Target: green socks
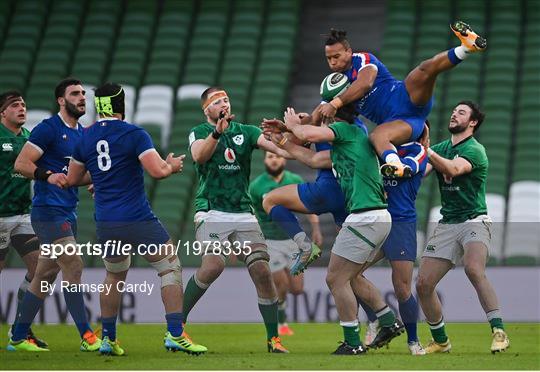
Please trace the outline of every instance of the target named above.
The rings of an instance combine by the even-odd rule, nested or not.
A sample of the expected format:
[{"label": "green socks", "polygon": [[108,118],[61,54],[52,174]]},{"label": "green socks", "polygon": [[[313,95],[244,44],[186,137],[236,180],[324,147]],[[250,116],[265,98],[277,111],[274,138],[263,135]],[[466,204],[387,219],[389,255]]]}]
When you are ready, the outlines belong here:
[{"label": "green socks", "polygon": [[428,323],[434,341],[440,344],[445,344],[448,340],[448,336],[446,335],[445,328],[445,324],[443,320],[443,318],[440,318],[442,319],[438,322],[434,324]]},{"label": "green socks", "polygon": [[391,309],[387,306],[376,312],[376,316],[377,316],[379,322],[379,326],[384,327],[388,327],[393,325],[396,319],[395,315]]},{"label": "green socks", "polygon": [[492,330],[492,332],[494,328],[496,328],[504,330],[504,325],[503,323],[501,314],[499,309],[498,309],[487,312],[486,314]]},{"label": "green socks", "polygon": [[202,283],[196,278],[196,274],[194,274],[189,280],[184,292],[183,305],[183,310],[184,318],[183,322],[186,323],[187,319],[189,313],[198,301],[208,289],[209,285]]},{"label": "green socks", "polygon": [[264,322],[266,328],[267,336],[268,341],[274,337],[278,337],[278,303],[276,299],[265,299],[259,298],[258,301],[259,302],[258,306]]},{"label": "green socks", "polygon": [[347,344],[353,347],[357,347],[361,344],[359,332],[360,328],[358,320],[346,322],[340,321],[340,325],[343,327],[344,340]]}]

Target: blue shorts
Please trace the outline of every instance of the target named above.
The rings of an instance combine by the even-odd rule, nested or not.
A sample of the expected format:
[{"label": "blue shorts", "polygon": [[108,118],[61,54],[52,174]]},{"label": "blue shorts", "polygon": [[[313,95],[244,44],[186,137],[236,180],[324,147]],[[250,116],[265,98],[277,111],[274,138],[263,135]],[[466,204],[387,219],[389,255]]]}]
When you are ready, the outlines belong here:
[{"label": "blue shorts", "polygon": [[76,209],[71,207],[67,208],[54,206],[33,206],[31,212],[31,221],[32,227],[41,244],[50,244],[62,238],[71,237],[76,237],[77,231],[77,224]]},{"label": "blue shorts", "polygon": [[433,106],[433,96],[425,106],[418,106],[412,103],[403,81],[397,81],[394,85],[387,102],[388,104],[388,110],[384,122],[389,122],[397,120],[401,120],[404,121],[411,126],[412,130],[410,141],[417,141],[421,136],[424,129],[424,124]]},{"label": "blue shorts", "polygon": [[[171,238],[159,220],[160,219],[154,218],[155,219],[144,221],[118,222],[100,221],[96,223],[96,229],[97,241],[103,248],[107,241],[116,241],[116,244],[110,244],[113,246],[125,245],[130,244],[132,247],[132,253],[136,253],[145,254],[147,246],[151,244],[157,245],[166,243]],[[110,258],[120,256],[119,251],[110,249],[106,252],[105,257]],[[141,245],[141,249],[136,248]]]},{"label": "blue shorts", "polygon": [[311,212],[318,215],[325,213],[331,213],[337,226],[341,227],[348,215],[348,214],[345,208],[345,198],[341,189],[341,188],[336,180],[331,178],[322,178],[315,182],[309,183],[298,184],[298,192],[300,199],[306,208]]},{"label": "blue shorts", "polygon": [[416,221],[408,222],[394,222],[393,220],[390,233],[383,245],[382,249],[386,257],[390,261],[416,261],[417,251],[416,226]]}]

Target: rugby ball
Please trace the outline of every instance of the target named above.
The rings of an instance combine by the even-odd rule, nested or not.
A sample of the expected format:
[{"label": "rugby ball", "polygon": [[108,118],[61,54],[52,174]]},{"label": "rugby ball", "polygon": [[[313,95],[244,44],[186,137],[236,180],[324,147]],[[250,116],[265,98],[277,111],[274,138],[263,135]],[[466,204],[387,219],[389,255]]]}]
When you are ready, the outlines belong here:
[{"label": "rugby ball", "polygon": [[347,76],[343,74],[338,72],[334,72],[324,78],[321,84],[320,89],[320,94],[322,99],[327,102],[331,101],[333,98],[338,96],[344,92],[350,85]]}]

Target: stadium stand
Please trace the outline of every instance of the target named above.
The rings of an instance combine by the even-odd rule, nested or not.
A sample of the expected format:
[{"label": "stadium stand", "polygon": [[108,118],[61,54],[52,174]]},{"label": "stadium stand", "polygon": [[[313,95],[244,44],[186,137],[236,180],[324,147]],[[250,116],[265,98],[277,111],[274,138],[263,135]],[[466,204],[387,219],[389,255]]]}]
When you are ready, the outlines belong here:
[{"label": "stadium stand", "polygon": [[[264,117],[280,117],[290,98],[287,94],[291,86],[291,66],[299,32],[301,0],[200,0],[124,1],[88,0],[76,2],[65,0],[5,0],[0,3],[0,90],[19,89],[24,93],[28,104],[27,128],[31,128],[56,110],[52,91],[58,80],[69,74],[82,79],[87,91],[87,113],[80,121],[88,126],[93,120],[92,88],[108,80],[123,84],[126,95],[126,120],[142,125],[151,135],[158,148],[177,153],[187,153],[189,129],[204,120],[199,103],[200,94],[208,85],[221,84],[229,91],[236,120],[255,125]],[[471,58],[437,81],[435,107],[431,115],[431,142],[435,143],[448,137],[446,126],[452,109],[459,100],[468,99],[479,102],[488,115],[479,136],[485,146],[490,160],[487,198],[490,214],[495,222],[491,264],[540,264],[537,229],[520,230],[539,221],[534,208],[538,211],[540,180],[540,102],[540,75],[538,67],[540,56],[540,9],[537,2],[504,0],[476,1],[387,0],[386,5],[385,29],[380,58],[398,78],[402,79],[420,61],[456,43],[446,25],[457,18],[466,20],[488,38],[488,52]],[[193,241],[193,198],[197,181],[189,155],[182,175],[158,183],[145,175],[145,184],[154,209],[174,239]],[[431,176],[420,190],[417,202],[419,247],[423,248],[424,239],[430,232],[428,220],[438,219],[440,200],[435,178]],[[80,189],[79,226],[81,240],[95,240],[92,199],[86,190]],[[252,176],[264,170],[261,151],[253,156]],[[182,257],[186,266],[199,263],[193,257]],[[11,253],[7,264],[19,265],[20,261]],[[87,259],[86,265],[99,264],[98,260]],[[140,259],[135,264],[145,265]]]}]

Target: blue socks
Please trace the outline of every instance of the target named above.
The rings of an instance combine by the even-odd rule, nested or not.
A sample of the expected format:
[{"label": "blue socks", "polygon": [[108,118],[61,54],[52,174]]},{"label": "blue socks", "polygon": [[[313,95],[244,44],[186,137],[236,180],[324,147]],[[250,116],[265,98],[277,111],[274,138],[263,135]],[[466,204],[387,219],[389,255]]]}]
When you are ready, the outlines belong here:
[{"label": "blue socks", "polygon": [[413,159],[406,157],[404,158],[401,159],[401,160],[403,164],[409,166],[411,169],[413,174],[416,174],[418,171],[418,165]]},{"label": "blue socks", "polygon": [[83,296],[81,292],[77,291],[70,291],[64,290],[63,292],[65,301],[68,309],[75,323],[80,334],[81,338],[87,330],[92,330],[88,322],[87,315],[85,309]]},{"label": "blue socks", "polygon": [[115,316],[104,318],[102,318],[102,323],[103,331],[102,333],[103,337],[108,337],[111,341],[115,341],[116,339],[116,327],[117,315],[113,315]]},{"label": "blue socks", "polygon": [[279,225],[288,235],[292,239],[299,233],[303,231],[295,215],[288,209],[280,205],[277,205],[272,208],[269,215],[273,222]]},{"label": "blue socks", "polygon": [[456,65],[462,62],[462,58],[461,60],[456,54],[455,48],[448,50],[447,57],[448,55],[448,58],[453,65]]},{"label": "blue socks", "polygon": [[43,300],[36,296],[27,289],[22,302],[20,314],[16,314],[17,322],[13,330],[12,341],[19,341],[27,338],[28,331],[32,322],[39,311],[43,303]]},{"label": "blue socks", "polygon": [[13,322],[12,329],[14,330],[18,321],[18,319],[22,310],[22,306],[23,300],[28,289],[30,285],[30,281],[28,278],[28,274],[26,274],[18,290],[17,295],[17,306],[16,310],[14,324]]},{"label": "blue socks", "polygon": [[418,314],[419,310],[417,301],[412,294],[407,300],[403,302],[399,302],[399,311],[407,333],[409,343],[418,341],[417,330],[417,324]]},{"label": "blue socks", "polygon": [[165,315],[165,316],[167,323],[167,329],[171,334],[174,337],[178,337],[182,335],[183,331],[183,324],[182,326],[183,318],[183,314],[179,312],[175,313],[169,313]]},{"label": "blue socks", "polygon": [[376,313],[364,302],[358,297],[356,297],[356,299],[358,303],[363,309],[366,314],[369,321],[370,322],[374,322],[378,320]]}]

